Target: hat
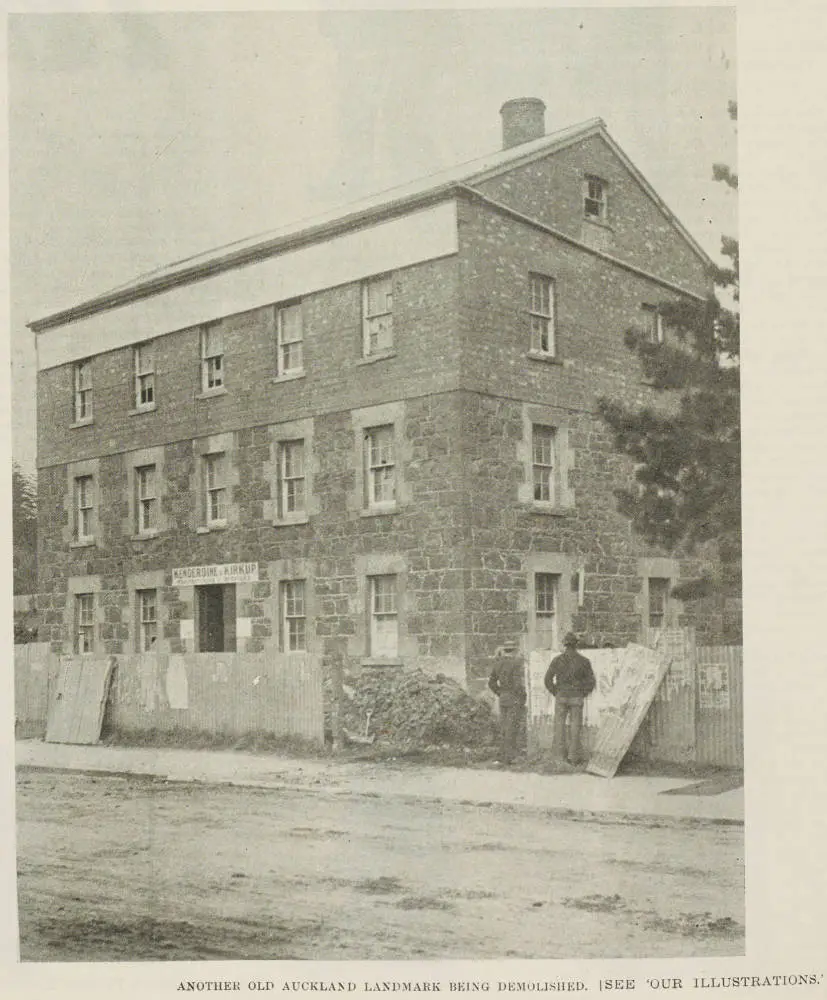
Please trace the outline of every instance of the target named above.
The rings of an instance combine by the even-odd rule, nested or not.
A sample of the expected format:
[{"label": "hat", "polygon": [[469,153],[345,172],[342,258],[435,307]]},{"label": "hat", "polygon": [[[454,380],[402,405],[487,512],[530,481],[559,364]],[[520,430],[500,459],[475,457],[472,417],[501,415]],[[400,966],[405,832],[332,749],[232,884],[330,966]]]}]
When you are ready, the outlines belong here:
[{"label": "hat", "polygon": [[570,632],[565,635],[563,642],[564,646],[569,647],[577,647],[579,643],[578,637],[575,633]]}]

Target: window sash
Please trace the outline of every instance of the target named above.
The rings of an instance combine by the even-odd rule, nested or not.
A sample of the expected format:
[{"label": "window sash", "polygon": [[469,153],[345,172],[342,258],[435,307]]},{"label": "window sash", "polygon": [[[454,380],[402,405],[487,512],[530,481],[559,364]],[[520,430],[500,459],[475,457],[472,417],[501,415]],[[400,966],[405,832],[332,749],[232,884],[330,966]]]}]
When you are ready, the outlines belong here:
[{"label": "window sash", "polygon": [[369,429],[366,435],[366,443],[368,474],[368,499],[371,504],[391,503],[395,501],[394,431],[392,426]]},{"label": "window sash", "polygon": [[94,532],[94,503],[93,476],[82,476],[75,479],[76,528],[77,539],[83,539],[92,537]]},{"label": "window sash", "polygon": [[397,597],[397,575],[382,575],[369,577],[370,593],[370,609],[369,652],[371,656],[396,656],[398,652],[398,635],[399,631]]},{"label": "window sash", "polygon": [[138,590],[139,616],[139,651],[144,652],[151,651],[156,645],[158,634],[158,619],[157,590]]},{"label": "window sash", "polygon": [[604,218],[606,214],[606,187],[605,182],[598,178],[592,177],[587,177],[584,182],[584,214],[590,217]]},{"label": "window sash", "polygon": [[204,456],[206,503],[206,518],[207,522],[223,521],[226,516],[226,453],[215,453]]},{"label": "window sash", "polygon": [[75,421],[87,419],[92,416],[92,391],[91,368],[88,362],[76,363],[74,371],[75,381],[74,387]]},{"label": "window sash", "polygon": [[666,578],[657,578],[653,577],[648,579],[648,620],[650,628],[661,628],[666,624],[668,605],[668,593],[670,586],[670,580]]},{"label": "window sash", "polygon": [[559,594],[560,574],[536,573],[535,578],[534,609],[536,643],[539,648],[554,648],[557,644]]},{"label": "window sash", "polygon": [[392,278],[389,276],[372,279],[363,284],[363,335],[365,356],[393,347],[393,299]]},{"label": "window sash", "polygon": [[532,461],[533,499],[538,502],[553,503],[555,498],[556,438],[556,434],[553,428],[535,426],[532,430]]},{"label": "window sash", "polygon": [[75,598],[76,632],[76,648],[78,653],[88,653],[94,651],[94,594],[78,594]]},{"label": "window sash", "polygon": [[303,511],[305,504],[305,473],[304,444],[303,440],[281,442],[280,447],[281,510],[282,516]]},{"label": "window sash", "polygon": [[136,489],[138,532],[152,531],[156,526],[157,492],[156,487],[156,467],[152,465],[135,468]]},{"label": "window sash", "polygon": [[301,652],[306,651],[306,621],[305,580],[289,580],[282,582],[282,625],[283,647],[286,652]]},{"label": "window sash", "polygon": [[301,303],[277,309],[277,366],[279,375],[300,370],[303,365],[303,333],[302,310]]},{"label": "window sash", "polygon": [[223,358],[224,354],[223,337],[223,331],[219,325],[203,327],[201,335],[202,366],[203,386],[204,390],[222,387],[224,383],[223,376]]},{"label": "window sash", "polygon": [[546,354],[554,354],[556,349],[555,338],[555,286],[552,279],[541,275],[530,275],[530,296],[529,308],[531,343],[531,350]]},{"label": "window sash", "polygon": [[645,319],[645,335],[648,342],[652,344],[662,344],[664,339],[663,322],[663,318],[657,306],[645,305],[643,307]]}]

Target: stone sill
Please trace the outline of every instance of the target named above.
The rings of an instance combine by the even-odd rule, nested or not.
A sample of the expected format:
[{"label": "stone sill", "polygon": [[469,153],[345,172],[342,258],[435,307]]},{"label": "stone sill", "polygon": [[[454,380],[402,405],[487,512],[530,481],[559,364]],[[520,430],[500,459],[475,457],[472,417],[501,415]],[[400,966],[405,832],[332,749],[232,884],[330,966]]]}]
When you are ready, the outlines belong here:
[{"label": "stone sill", "polygon": [[276,518],[272,519],[272,525],[275,527],[285,527],[295,525],[304,525],[309,523],[309,515],[303,514],[303,515],[294,517]]},{"label": "stone sill", "polygon": [[389,350],[362,357],[355,362],[356,366],[361,366],[396,357],[398,352],[395,350]]},{"label": "stone sill", "polygon": [[541,352],[529,350],[526,356],[531,360],[562,367],[564,363],[562,359],[555,355],[546,354]]},{"label": "stone sill", "polygon": [[306,377],[306,371],[302,369],[290,372],[289,372],[272,377],[272,384],[278,384],[298,380]]},{"label": "stone sill", "polygon": [[398,668],[403,666],[403,662],[400,658],[386,657],[367,657],[360,660],[360,665],[364,667],[391,667]]},{"label": "stone sill", "polygon": [[385,507],[379,507],[365,508],[360,511],[360,517],[373,517],[387,515],[393,515],[399,513],[399,508],[396,504]]},{"label": "stone sill", "polygon": [[69,425],[70,429],[77,429],[77,428],[89,426],[94,424],[94,417],[90,417],[77,421],[73,422]]},{"label": "stone sill", "polygon": [[584,214],[583,217],[583,222],[593,225],[613,233],[614,229],[610,222],[605,219]]},{"label": "stone sill", "polygon": [[532,513],[546,516],[559,517],[571,516],[574,512],[574,508],[570,506],[566,507],[558,505],[542,505],[538,503],[532,503],[523,505]]},{"label": "stone sill", "polygon": [[138,542],[153,539],[159,537],[160,533],[160,530],[153,530],[142,533],[130,535],[131,541]]},{"label": "stone sill", "polygon": [[75,549],[79,548],[92,547],[96,546],[96,540],[94,536],[90,536],[92,537],[70,541],[70,549]]},{"label": "stone sill", "polygon": [[136,407],[128,411],[128,415],[133,416],[156,411],[156,402]]},{"label": "stone sill", "polygon": [[205,390],[195,396],[196,400],[202,400],[222,396],[227,394],[228,390],[224,386],[216,388]]},{"label": "stone sill", "polygon": [[222,521],[220,522],[214,522],[208,525],[201,525],[196,528],[196,534],[207,534],[214,531],[223,531],[227,529],[228,525],[226,521]]}]

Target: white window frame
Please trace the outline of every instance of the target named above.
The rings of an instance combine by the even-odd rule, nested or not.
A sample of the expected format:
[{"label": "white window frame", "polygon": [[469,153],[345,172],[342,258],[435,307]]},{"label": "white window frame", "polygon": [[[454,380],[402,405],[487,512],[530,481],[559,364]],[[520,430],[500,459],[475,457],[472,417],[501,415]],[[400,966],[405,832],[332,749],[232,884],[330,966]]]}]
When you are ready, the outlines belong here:
[{"label": "white window frame", "polygon": [[95,652],[95,596],[93,592],[75,594],[75,652],[82,655]]},{"label": "white window frame", "polygon": [[[305,439],[287,439],[278,441],[279,498],[279,515],[282,519],[305,514],[307,507],[306,449]],[[296,453],[300,460],[300,467],[296,468],[295,459]]]},{"label": "white window frame", "polygon": [[150,652],[157,649],[158,631],[158,590],[154,588],[141,589],[136,592],[138,636],[138,653]]},{"label": "white window frame", "polygon": [[74,476],[74,488],[75,540],[79,542],[86,542],[94,540],[95,534],[95,485],[94,476],[89,474]]},{"label": "white window frame", "polygon": [[75,362],[73,371],[74,385],[74,419],[76,423],[92,421],[93,414],[91,363],[87,360]]},{"label": "white window frame", "polygon": [[[365,280],[362,285],[363,347],[363,356],[368,357],[393,350],[393,275],[387,274]],[[379,305],[375,303],[376,294],[383,300]]]},{"label": "white window frame", "polygon": [[281,581],[281,592],[280,598],[282,652],[307,652],[307,588],[305,579],[290,579]]},{"label": "white window frame", "polygon": [[152,463],[140,466],[136,466],[134,470],[135,480],[135,499],[136,533],[140,535],[154,534],[158,529],[158,501],[157,478],[157,466]]},{"label": "white window frame", "polygon": [[532,496],[534,503],[554,507],[559,502],[557,485],[559,460],[557,427],[541,424],[531,424],[531,440]]},{"label": "white window frame", "polygon": [[[286,303],[276,308],[277,364],[277,376],[283,376],[299,374],[304,371],[303,343],[303,317],[302,302]],[[287,319],[291,316],[298,316],[298,330],[291,333]]]},{"label": "white window frame", "polygon": [[364,454],[366,494],[368,508],[389,508],[395,506],[397,495],[397,483],[395,449],[395,429],[393,424],[384,424],[365,429],[365,439]]},{"label": "white window frame", "polygon": [[664,327],[662,314],[657,306],[649,304],[643,304],[642,308],[645,318],[645,336],[647,343],[658,345],[664,343]]},{"label": "white window frame", "polygon": [[209,393],[225,389],[225,375],[223,331],[220,323],[211,323],[201,328],[201,350],[202,392]]},{"label": "white window frame", "polygon": [[205,512],[205,524],[209,526],[226,524],[227,518],[229,480],[228,455],[226,451],[208,452],[202,456]]},{"label": "white window frame", "polygon": [[583,214],[586,219],[604,221],[608,218],[608,186],[605,180],[595,175],[585,175],[583,182]]},{"label": "white window frame", "polygon": [[368,655],[372,658],[399,658],[399,583],[398,574],[392,574],[379,574],[368,576]]},{"label": "white window frame", "polygon": [[561,574],[537,570],[534,575],[534,632],[537,648],[552,649],[559,647],[559,627],[561,580]]},{"label": "white window frame", "polygon": [[148,341],[133,348],[135,409],[150,409],[156,406],[155,388],[155,369],[153,347],[153,342]]},{"label": "white window frame", "polygon": [[537,273],[530,273],[529,278],[529,301],[530,347],[532,353],[552,357],[556,356],[556,287],[553,278]]}]

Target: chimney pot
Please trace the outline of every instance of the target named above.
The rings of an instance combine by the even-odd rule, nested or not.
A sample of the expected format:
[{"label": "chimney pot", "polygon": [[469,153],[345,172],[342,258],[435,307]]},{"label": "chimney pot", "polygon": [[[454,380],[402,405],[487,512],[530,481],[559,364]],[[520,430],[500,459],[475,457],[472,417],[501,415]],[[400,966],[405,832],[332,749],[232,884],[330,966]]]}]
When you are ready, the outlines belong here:
[{"label": "chimney pot", "polygon": [[546,107],[543,101],[537,98],[517,98],[506,101],[501,107],[502,125],[503,149],[508,149],[520,144],[540,138],[545,135],[545,113]]}]

